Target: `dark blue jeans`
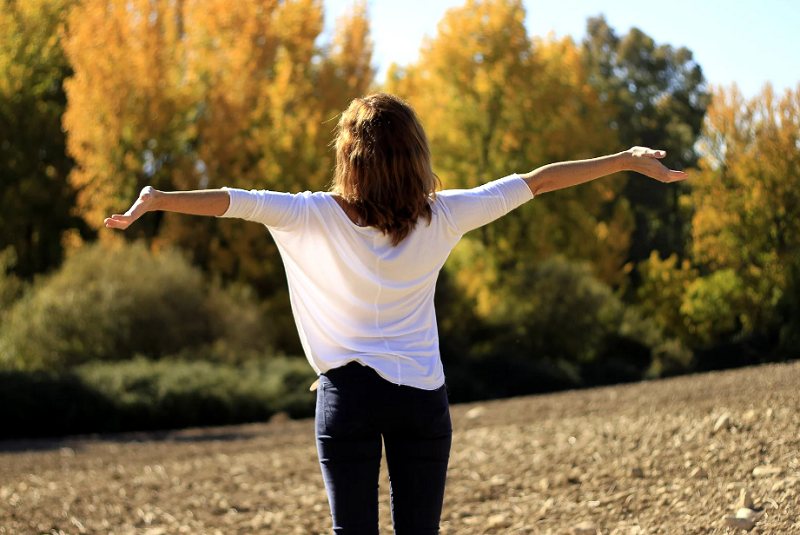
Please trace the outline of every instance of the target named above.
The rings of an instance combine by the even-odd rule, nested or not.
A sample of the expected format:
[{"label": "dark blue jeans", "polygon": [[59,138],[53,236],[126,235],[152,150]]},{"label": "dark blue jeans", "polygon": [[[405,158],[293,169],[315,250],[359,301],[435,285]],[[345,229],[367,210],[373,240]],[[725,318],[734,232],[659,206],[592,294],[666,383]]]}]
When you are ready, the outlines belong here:
[{"label": "dark blue jeans", "polygon": [[371,368],[353,361],[345,366],[331,370],[320,376],[316,408],[316,440],[323,477],[331,508],[334,533],[338,535],[375,535],[379,534],[378,513],[378,484],[382,451],[381,436],[384,442],[390,479],[392,518],[396,535],[433,535],[438,533],[452,436],[452,431],[446,385],[437,390],[424,390],[408,386],[398,386],[382,378]]}]

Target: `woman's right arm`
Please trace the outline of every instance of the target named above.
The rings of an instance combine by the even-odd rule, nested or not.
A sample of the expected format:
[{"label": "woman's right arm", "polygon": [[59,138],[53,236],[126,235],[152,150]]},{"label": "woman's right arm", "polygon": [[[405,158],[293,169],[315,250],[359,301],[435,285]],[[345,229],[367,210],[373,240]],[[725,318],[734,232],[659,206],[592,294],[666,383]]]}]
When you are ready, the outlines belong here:
[{"label": "woman's right arm", "polygon": [[139,197],[125,214],[115,214],[105,220],[105,226],[110,228],[125,229],[145,213],[158,210],[205,216],[221,216],[228,210],[230,203],[230,193],[226,190],[206,190],[167,192],[163,192],[148,186],[141,191]]}]

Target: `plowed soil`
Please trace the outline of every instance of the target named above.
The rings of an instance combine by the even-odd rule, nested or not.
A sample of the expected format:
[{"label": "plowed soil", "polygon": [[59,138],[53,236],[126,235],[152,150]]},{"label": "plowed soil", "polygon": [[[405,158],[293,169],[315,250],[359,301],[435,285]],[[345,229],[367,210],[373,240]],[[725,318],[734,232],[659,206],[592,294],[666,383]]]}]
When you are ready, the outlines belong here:
[{"label": "plowed soil", "polygon": [[[751,491],[757,518],[751,533],[800,533],[800,362],[795,362],[611,387],[452,406],[454,437],[442,523],[442,534],[570,534],[733,533],[722,517],[736,514],[741,490]],[[331,519],[316,455],[312,420],[306,420],[156,434],[0,443],[0,534],[44,533],[139,534],[331,533]],[[392,533],[385,462],[381,478],[381,532]]]}]

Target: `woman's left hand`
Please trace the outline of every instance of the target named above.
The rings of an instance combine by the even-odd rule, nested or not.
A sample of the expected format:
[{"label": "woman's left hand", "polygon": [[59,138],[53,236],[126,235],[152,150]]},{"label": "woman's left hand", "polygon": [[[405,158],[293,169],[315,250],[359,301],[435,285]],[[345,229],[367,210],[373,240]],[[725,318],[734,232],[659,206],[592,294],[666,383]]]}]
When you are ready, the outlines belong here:
[{"label": "woman's left hand", "polygon": [[670,170],[662,164],[659,160],[665,156],[666,152],[662,150],[656,150],[645,147],[640,147],[636,146],[624,152],[628,156],[627,169],[633,171],[637,172],[665,183],[675,182],[688,178],[687,173],[680,171]]}]

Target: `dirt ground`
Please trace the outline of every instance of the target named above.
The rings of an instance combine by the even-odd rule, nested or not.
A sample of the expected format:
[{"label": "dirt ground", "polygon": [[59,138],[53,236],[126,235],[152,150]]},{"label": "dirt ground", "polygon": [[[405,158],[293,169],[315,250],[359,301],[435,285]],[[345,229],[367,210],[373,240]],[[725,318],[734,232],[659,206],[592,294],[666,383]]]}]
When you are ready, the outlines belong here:
[{"label": "dirt ground", "polygon": [[[442,534],[574,534],[735,533],[722,518],[737,513],[742,489],[752,492],[755,525],[749,533],[800,533],[800,362],[795,362],[627,385],[453,406],[454,439],[442,520]],[[316,456],[312,421],[305,420],[168,433],[57,441],[0,442],[0,534],[46,533],[139,534],[315,534],[332,532],[329,511]],[[381,479],[381,530],[391,534],[387,475],[384,464]]]}]

